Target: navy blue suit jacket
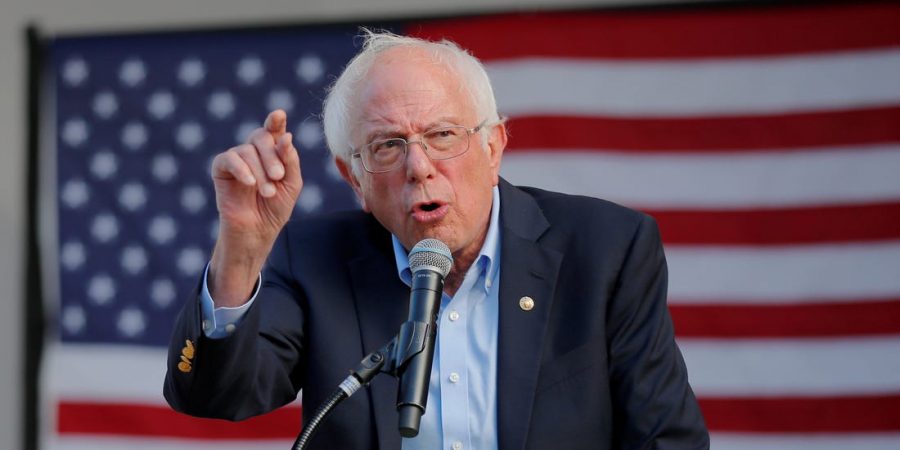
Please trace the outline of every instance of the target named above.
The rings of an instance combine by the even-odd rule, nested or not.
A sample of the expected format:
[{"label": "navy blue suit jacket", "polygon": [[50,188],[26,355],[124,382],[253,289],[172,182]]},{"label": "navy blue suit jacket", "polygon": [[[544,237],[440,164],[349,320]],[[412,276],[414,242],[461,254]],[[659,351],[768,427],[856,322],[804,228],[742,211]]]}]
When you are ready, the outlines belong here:
[{"label": "navy blue suit jacket", "polygon": [[[650,217],[605,201],[513,186],[501,180],[501,265],[498,347],[498,437],[500,449],[708,449],[708,436],[698,404],[688,384],[685,365],[673,337],[673,328],[666,304],[667,271],[658,229]],[[202,336],[197,296],[192,296],[179,317],[173,335],[164,390],[171,407],[188,414],[238,420],[272,410],[293,400],[301,387],[308,412],[322,403],[364,356],[392,339],[407,316],[409,289],[398,279],[389,233],[370,215],[358,211],[287,224],[273,248],[263,274],[260,295],[237,330],[228,338],[213,341]],[[363,449],[399,449],[395,379],[379,376],[367,389],[338,406],[312,441],[314,448]],[[185,339],[196,345],[190,372],[177,369]],[[519,307],[520,297],[531,296],[536,306],[528,312]]]}]

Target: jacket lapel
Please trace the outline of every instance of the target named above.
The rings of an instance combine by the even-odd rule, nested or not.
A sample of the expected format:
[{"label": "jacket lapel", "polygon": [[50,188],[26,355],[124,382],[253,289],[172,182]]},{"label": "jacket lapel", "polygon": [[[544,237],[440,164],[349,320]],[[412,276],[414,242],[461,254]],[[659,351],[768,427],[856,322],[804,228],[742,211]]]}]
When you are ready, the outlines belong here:
[{"label": "jacket lapel", "polygon": [[[400,281],[397,274],[389,235],[376,223],[377,230],[373,230],[369,238],[378,243],[371,250],[348,262],[353,293],[357,309],[362,343],[365,354],[379,349],[393,338],[406,318],[409,294],[409,288]],[[396,411],[397,381],[391,377],[382,375],[376,377],[370,385],[369,390],[380,449],[399,449],[401,444],[398,429],[398,415]]]},{"label": "jacket lapel", "polygon": [[[544,335],[552,304],[554,289],[563,255],[557,251],[542,247],[538,242],[539,237],[549,228],[549,224],[534,199],[501,179],[501,224],[502,228],[501,261],[501,276],[499,300],[498,361],[498,439],[500,448],[506,450],[519,450],[525,447],[540,366]],[[521,305],[523,297],[531,297],[534,306],[528,310],[527,300]]]}]

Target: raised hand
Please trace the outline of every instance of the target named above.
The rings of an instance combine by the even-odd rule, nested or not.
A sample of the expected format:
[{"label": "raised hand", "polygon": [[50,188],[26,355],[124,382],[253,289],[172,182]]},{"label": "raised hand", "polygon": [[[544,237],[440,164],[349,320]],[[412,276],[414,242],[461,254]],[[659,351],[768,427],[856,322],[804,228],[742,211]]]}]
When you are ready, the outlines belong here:
[{"label": "raised hand", "polygon": [[269,114],[263,127],[255,130],[244,143],[217,155],[212,163],[212,173],[220,222],[218,238],[211,262],[209,280],[210,292],[217,306],[238,306],[248,299],[259,272],[279,232],[289,219],[302,187],[299,156],[292,143],[292,134],[286,132],[287,120],[285,111],[275,110]]}]

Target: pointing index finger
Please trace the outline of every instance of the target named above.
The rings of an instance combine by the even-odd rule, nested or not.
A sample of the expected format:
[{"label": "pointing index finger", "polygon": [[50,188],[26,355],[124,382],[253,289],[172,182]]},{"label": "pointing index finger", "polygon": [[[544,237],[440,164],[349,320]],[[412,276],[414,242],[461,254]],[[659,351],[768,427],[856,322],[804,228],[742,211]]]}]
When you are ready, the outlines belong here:
[{"label": "pointing index finger", "polygon": [[276,109],[268,114],[263,127],[270,133],[276,142],[277,142],[286,131],[287,121],[287,116],[285,111],[281,109]]}]

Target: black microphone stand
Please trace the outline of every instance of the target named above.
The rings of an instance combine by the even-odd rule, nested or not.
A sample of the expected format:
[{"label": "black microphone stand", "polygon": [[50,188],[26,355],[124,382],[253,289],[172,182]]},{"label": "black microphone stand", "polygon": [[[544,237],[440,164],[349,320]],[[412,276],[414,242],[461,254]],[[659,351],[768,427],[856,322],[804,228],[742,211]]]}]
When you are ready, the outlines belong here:
[{"label": "black microphone stand", "polygon": [[[366,356],[352,372],[316,411],[292,446],[292,450],[301,450],[305,449],[318,427],[340,402],[350,397],[362,387],[366,385],[379,374],[383,373],[396,377],[400,377],[406,369],[410,360],[416,355],[426,350],[428,342],[427,338],[430,332],[432,344],[436,333],[436,326],[429,326],[429,323],[409,320],[402,324],[399,334],[384,346]],[[419,424],[416,420],[416,432]]]}]

